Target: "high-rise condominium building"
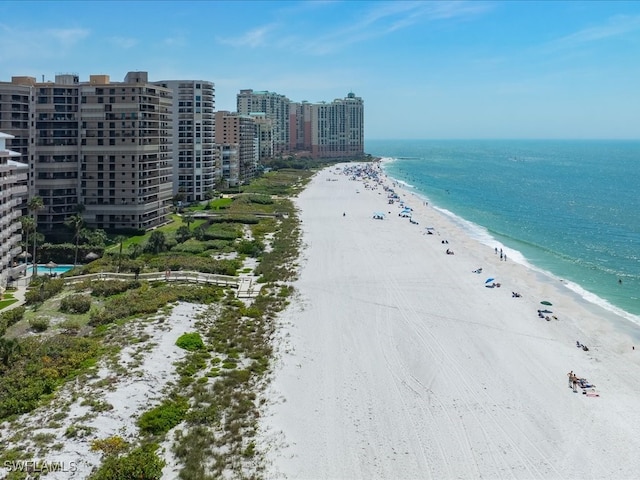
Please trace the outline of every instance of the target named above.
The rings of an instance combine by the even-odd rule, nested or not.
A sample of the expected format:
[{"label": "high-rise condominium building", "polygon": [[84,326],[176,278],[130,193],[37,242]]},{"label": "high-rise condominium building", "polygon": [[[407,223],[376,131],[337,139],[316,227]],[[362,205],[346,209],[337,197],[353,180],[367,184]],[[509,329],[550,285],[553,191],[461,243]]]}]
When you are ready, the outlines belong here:
[{"label": "high-rise condominium building", "polygon": [[215,115],[216,130],[215,134],[216,142],[220,147],[222,155],[222,162],[221,177],[231,185],[247,183],[255,177],[258,155],[258,140],[255,119],[248,115],[242,115],[236,112],[218,111]]},{"label": "high-rise condominium building", "polygon": [[353,159],[362,157],[364,153],[364,104],[362,99],[351,92],[344,99],[337,99],[329,103],[290,102],[286,97],[275,93],[249,90],[241,90],[237,97],[238,112],[244,114],[260,112],[273,121],[273,134],[274,154],[285,153],[294,153],[315,158],[338,158]]},{"label": "high-rise condominium building", "polygon": [[289,121],[289,108],[290,100],[283,95],[266,91],[254,91],[251,89],[243,89],[237,96],[237,112],[242,115],[249,115],[255,113],[264,113],[268,119],[272,121],[273,130],[272,135],[274,154],[284,153],[289,151],[289,136],[290,132]]},{"label": "high-rise condominium building", "polygon": [[215,147],[214,128],[215,92],[214,83],[201,80],[168,80],[154,83],[173,91],[173,131],[172,140],[173,162],[173,195],[181,194],[188,203],[204,200],[207,192],[213,190],[216,182],[215,174],[218,151]]},{"label": "high-rise condominium building", "polygon": [[13,139],[13,136],[0,132],[0,292],[4,291],[8,281],[19,277],[26,270],[26,263],[20,263],[19,254],[23,251],[19,244],[21,237],[21,225],[20,221],[22,204],[27,194],[27,165],[11,160],[21,155],[17,152],[10,150],[6,147],[6,141]]},{"label": "high-rise condominium building", "polygon": [[[60,232],[69,216],[80,209],[85,220],[90,226],[108,229],[147,229],[166,222],[172,195],[172,155],[170,142],[172,97],[171,90],[149,83],[147,72],[129,72],[123,82],[111,82],[108,75],[91,75],[89,82],[80,82],[78,76],[71,74],[57,75],[54,82],[37,82],[33,77],[13,77],[11,82],[0,83],[0,106],[4,114],[7,103],[18,114],[7,130],[17,138],[12,142],[28,160],[30,170],[29,193],[43,198],[44,208],[38,212],[38,227],[47,234]],[[24,105],[28,105],[28,121],[25,117]]]},{"label": "high-rise condominium building", "polygon": [[258,141],[258,153],[259,160],[265,160],[273,157],[274,148],[273,143],[273,121],[263,113],[251,113],[250,115],[254,120],[256,127],[256,134]]},{"label": "high-rise condominium building", "polygon": [[362,98],[356,97],[354,93],[350,93],[343,99],[337,99],[330,103],[322,103],[312,104],[310,110],[311,154],[312,158],[357,158],[364,155],[364,107]]},{"label": "high-rise condominium building", "polygon": [[305,155],[311,155],[312,130],[312,110],[315,105],[305,101],[300,103],[290,103],[290,151]]}]

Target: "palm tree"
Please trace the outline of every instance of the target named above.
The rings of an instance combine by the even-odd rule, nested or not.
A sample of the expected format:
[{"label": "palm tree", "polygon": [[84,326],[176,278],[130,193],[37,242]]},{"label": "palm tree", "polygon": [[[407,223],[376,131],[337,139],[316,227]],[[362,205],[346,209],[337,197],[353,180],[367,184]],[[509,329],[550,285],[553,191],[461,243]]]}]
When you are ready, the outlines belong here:
[{"label": "palm tree", "polygon": [[20,220],[22,227],[22,231],[25,235],[24,245],[25,247],[25,263],[27,262],[29,242],[29,236],[34,230],[34,223],[33,218],[26,216],[21,216]]},{"label": "palm tree", "polygon": [[117,235],[115,239],[116,242],[119,243],[119,252],[118,261],[117,272],[119,273],[121,268],[122,256],[123,246],[123,242],[128,238],[122,235]]},{"label": "palm tree", "polygon": [[190,230],[190,224],[194,222],[195,220],[193,214],[189,213],[185,213],[183,216],[183,221],[186,225],[188,230]]},{"label": "palm tree", "polygon": [[188,226],[182,225],[177,229],[176,234],[176,239],[177,239],[179,243],[183,243],[191,237],[191,231],[190,231]]},{"label": "palm tree", "polygon": [[147,249],[155,254],[157,254],[165,248],[166,240],[165,234],[162,231],[156,230],[151,233],[147,245]]},{"label": "palm tree", "polygon": [[137,258],[140,254],[142,250],[142,246],[138,243],[133,243],[129,245],[128,249],[130,258],[133,259]]},{"label": "palm tree", "polygon": [[33,228],[34,232],[33,239],[33,251],[32,255],[33,269],[33,276],[35,277],[37,274],[36,247],[37,237],[37,214],[38,210],[42,209],[44,205],[43,201],[41,197],[36,195],[34,196],[28,201],[27,206],[28,210],[32,213],[34,227]]},{"label": "palm tree", "polygon": [[74,267],[77,267],[77,262],[79,246],[79,240],[83,237],[84,225],[84,220],[80,213],[76,213],[69,218],[65,223],[69,227],[74,231],[75,250],[74,259]]}]

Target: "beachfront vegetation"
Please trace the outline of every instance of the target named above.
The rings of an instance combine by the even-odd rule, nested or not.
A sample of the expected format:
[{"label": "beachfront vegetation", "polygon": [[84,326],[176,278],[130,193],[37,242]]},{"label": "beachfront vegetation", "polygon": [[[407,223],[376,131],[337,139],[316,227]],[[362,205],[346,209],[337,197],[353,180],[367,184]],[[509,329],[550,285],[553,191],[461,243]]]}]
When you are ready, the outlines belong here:
[{"label": "beachfront vegetation", "polygon": [[[96,388],[115,388],[114,376],[126,373],[118,363],[118,351],[128,345],[140,345],[128,366],[137,365],[153,345],[145,345],[148,335],[136,331],[136,325],[155,315],[160,327],[171,306],[180,301],[211,305],[196,323],[196,329],[181,336],[175,343],[186,351],[176,367],[177,379],[168,385],[163,398],[136,418],[140,434],[138,439],[94,438],[97,432],[79,422],[66,426],[65,435],[69,438],[86,438],[94,450],[102,452],[102,463],[90,479],[139,478],[160,478],[163,462],[157,445],[168,439],[181,468],[180,478],[201,479],[227,476],[254,477],[261,455],[254,440],[261,406],[260,395],[271,365],[276,315],[287,305],[292,289],[287,283],[295,278],[301,236],[295,209],[287,197],[300,191],[313,172],[284,170],[266,175],[233,198],[214,199],[203,206],[185,208],[171,224],[128,240],[121,237],[96,260],[75,270],[74,274],[116,272],[132,274],[128,280],[85,280],[66,286],[64,278],[42,277],[32,283],[26,295],[26,306],[0,313],[0,420],[11,420],[40,406],[56,411],[48,427],[64,425],[69,406],[57,395],[63,385],[69,390],[70,402],[84,398],[83,405],[91,407],[89,416],[114,407],[94,395],[75,393],[74,387],[96,377],[97,362],[110,366],[114,375],[95,382]],[[170,271],[191,271],[234,276],[241,272],[251,272],[259,278],[260,294],[251,301],[240,301],[232,289],[214,285],[143,280],[141,273]],[[14,444],[26,446],[34,426],[13,424],[17,434],[12,441],[0,446],[0,463],[15,455]],[[48,442],[41,442],[40,457],[45,455]]]},{"label": "beachfront vegetation", "polygon": [[180,336],[176,342],[176,345],[186,350],[191,351],[201,350],[205,347],[201,337],[199,333],[194,332],[192,333],[186,333]]}]

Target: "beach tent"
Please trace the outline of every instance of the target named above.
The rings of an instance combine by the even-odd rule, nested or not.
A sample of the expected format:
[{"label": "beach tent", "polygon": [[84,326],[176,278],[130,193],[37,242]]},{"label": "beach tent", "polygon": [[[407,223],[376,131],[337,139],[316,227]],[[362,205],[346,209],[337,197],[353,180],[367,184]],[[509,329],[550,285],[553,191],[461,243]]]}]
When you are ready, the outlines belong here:
[{"label": "beach tent", "polygon": [[373,218],[376,219],[380,219],[380,220],[384,219],[385,215],[383,212],[374,212],[373,214]]}]

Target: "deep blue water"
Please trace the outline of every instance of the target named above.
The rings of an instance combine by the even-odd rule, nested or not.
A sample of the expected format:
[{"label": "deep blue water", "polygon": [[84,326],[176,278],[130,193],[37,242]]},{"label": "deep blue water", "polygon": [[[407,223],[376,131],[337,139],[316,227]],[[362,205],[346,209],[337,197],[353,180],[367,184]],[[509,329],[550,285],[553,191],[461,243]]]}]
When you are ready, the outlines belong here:
[{"label": "deep blue water", "polygon": [[571,288],[589,300],[622,314],[633,321],[640,322],[640,197],[640,141],[419,141],[413,140],[391,141],[367,141],[366,151],[372,155],[397,159],[383,167],[390,176],[407,183],[434,205],[451,213],[475,236],[490,246],[499,243],[518,252],[513,258],[566,281]]}]

